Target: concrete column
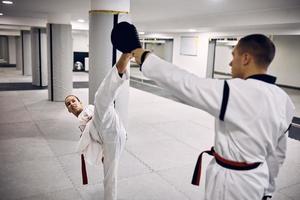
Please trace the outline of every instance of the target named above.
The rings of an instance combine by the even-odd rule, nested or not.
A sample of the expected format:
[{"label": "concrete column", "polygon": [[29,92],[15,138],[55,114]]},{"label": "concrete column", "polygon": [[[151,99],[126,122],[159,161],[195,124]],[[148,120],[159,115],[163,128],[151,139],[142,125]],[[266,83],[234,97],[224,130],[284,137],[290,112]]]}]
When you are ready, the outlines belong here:
[{"label": "concrete column", "polygon": [[[129,21],[130,0],[91,0],[91,10],[89,13],[89,103],[92,104],[94,103],[94,96],[99,86],[108,72],[114,65],[121,54],[115,49],[113,49],[111,42],[111,31],[114,25],[122,21]],[[115,106],[125,126],[127,126],[128,120],[128,109],[129,87],[129,82],[122,89],[115,102]]]},{"label": "concrete column", "polygon": [[16,64],[16,36],[8,36],[8,48],[9,54],[8,52],[9,56],[8,63],[11,64]]},{"label": "concrete column", "polygon": [[22,70],[23,63],[22,60],[23,60],[22,57],[22,40],[21,36],[18,36],[16,39],[16,69],[18,70]]},{"label": "concrete column", "polygon": [[32,69],[31,46],[31,38],[30,31],[24,30],[21,31],[22,43],[22,64],[23,62],[22,69],[22,74],[28,76],[32,75]]},{"label": "concrete column", "polygon": [[47,33],[48,71],[48,95],[50,101],[64,101],[66,96],[72,93],[73,84],[72,79],[73,52],[72,47],[72,28],[70,24],[70,17],[61,15],[63,16],[54,15],[49,17],[47,27]]},{"label": "concrete column", "polygon": [[8,37],[6,36],[0,36],[0,57],[1,61],[0,63],[8,63]]},{"label": "concrete column", "polygon": [[48,84],[47,57],[47,39],[46,30],[45,28],[41,28],[33,27],[35,28],[31,28],[31,35],[32,55],[32,84],[38,86],[45,86]]}]

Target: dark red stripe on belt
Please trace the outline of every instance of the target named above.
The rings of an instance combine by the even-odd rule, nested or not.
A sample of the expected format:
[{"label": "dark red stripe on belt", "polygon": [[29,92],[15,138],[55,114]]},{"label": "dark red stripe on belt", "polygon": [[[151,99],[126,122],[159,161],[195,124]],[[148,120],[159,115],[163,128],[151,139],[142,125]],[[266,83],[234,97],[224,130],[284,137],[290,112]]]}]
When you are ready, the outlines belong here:
[{"label": "dark red stripe on belt", "polygon": [[211,150],[207,151],[203,151],[199,156],[196,164],[192,180],[192,184],[195,185],[199,185],[200,181],[201,174],[202,158],[203,153],[206,153],[215,157],[216,162],[223,167],[228,169],[237,170],[249,170],[253,169],[257,167],[261,164],[260,162],[250,163],[243,162],[239,162],[228,160],[222,157],[214,151],[214,147],[212,147]]},{"label": "dark red stripe on belt", "polygon": [[84,156],[85,155],[81,154],[81,165],[82,175],[82,179],[83,185],[84,185],[88,184],[88,180],[86,168],[84,157]]}]

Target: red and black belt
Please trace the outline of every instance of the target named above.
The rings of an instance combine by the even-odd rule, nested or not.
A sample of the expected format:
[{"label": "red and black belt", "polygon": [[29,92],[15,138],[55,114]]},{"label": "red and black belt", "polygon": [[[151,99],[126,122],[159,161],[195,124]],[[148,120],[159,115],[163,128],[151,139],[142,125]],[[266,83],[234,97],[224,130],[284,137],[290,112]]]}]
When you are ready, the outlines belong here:
[{"label": "red and black belt", "polygon": [[82,155],[81,153],[81,164],[82,178],[83,185],[84,185],[88,184],[88,180],[86,168],[84,157],[83,153]]},{"label": "red and black belt", "polygon": [[[88,179],[86,167],[84,156],[85,155],[81,154],[81,163],[82,179],[83,185],[89,184],[88,183]],[[102,157],[102,163],[104,163],[104,157]]]},{"label": "red and black belt", "polygon": [[237,170],[249,170],[254,169],[260,165],[261,163],[262,162],[248,163],[244,162],[240,162],[228,160],[222,157],[214,151],[214,147],[212,147],[211,150],[205,151],[204,151],[199,155],[195,168],[193,176],[192,183],[194,185],[199,185],[200,181],[201,173],[201,169],[202,157],[203,153],[206,153],[210,155],[215,157],[216,162],[221,166],[228,169]]}]

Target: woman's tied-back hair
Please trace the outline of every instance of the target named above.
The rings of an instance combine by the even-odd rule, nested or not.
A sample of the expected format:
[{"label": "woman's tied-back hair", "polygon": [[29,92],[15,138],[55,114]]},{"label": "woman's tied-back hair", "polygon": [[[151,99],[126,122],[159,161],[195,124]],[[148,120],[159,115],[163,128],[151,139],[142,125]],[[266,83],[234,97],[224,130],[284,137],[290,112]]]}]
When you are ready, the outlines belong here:
[{"label": "woman's tied-back hair", "polygon": [[237,45],[238,52],[241,54],[243,53],[247,53],[251,54],[254,58],[255,63],[259,66],[261,66],[268,67],[269,65],[272,61],[275,55],[275,46],[273,42],[267,37],[265,35],[259,34],[253,34],[244,37],[240,39]]}]

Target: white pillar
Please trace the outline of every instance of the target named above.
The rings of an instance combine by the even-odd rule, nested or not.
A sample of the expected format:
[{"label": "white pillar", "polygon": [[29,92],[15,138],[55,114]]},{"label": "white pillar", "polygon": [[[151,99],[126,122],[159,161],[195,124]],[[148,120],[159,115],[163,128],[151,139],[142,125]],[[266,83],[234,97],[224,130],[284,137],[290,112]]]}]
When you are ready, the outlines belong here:
[{"label": "white pillar", "polygon": [[8,63],[11,64],[16,64],[16,36],[8,36],[8,44],[9,58]]},{"label": "white pillar", "polygon": [[23,63],[22,67],[22,71],[23,75],[29,76],[32,75],[32,69],[31,46],[31,38],[30,31],[24,30],[21,31],[22,43],[22,63]]},{"label": "white pillar", "polygon": [[8,65],[8,37],[6,36],[0,36],[0,58],[2,63],[7,63]]},{"label": "white pillar", "polygon": [[21,36],[18,36],[16,39],[16,69],[18,70],[22,70],[23,62],[22,63],[23,58],[22,57],[22,40]]},{"label": "white pillar", "polygon": [[64,101],[66,96],[72,93],[73,84],[72,79],[73,56],[72,39],[72,28],[70,24],[70,17],[67,15],[53,15],[48,18],[47,30],[47,34],[48,70],[48,95],[50,101]]},{"label": "white pillar", "polygon": [[46,86],[48,82],[48,79],[47,74],[48,76],[47,67],[47,39],[46,30],[45,28],[41,28],[33,27],[31,30],[32,60],[32,84],[38,86]]},{"label": "white pillar", "polygon": [[[89,103],[93,104],[94,100],[94,95],[105,76],[112,67],[114,63],[120,55],[120,51],[117,56],[117,50],[112,48],[111,39],[111,31],[114,25],[115,24],[122,21],[129,21],[128,15],[130,8],[130,0],[91,0],[91,10],[89,13]],[[121,91],[115,102],[115,106],[125,126],[127,126],[128,120],[128,109],[129,87],[129,82]]]}]

